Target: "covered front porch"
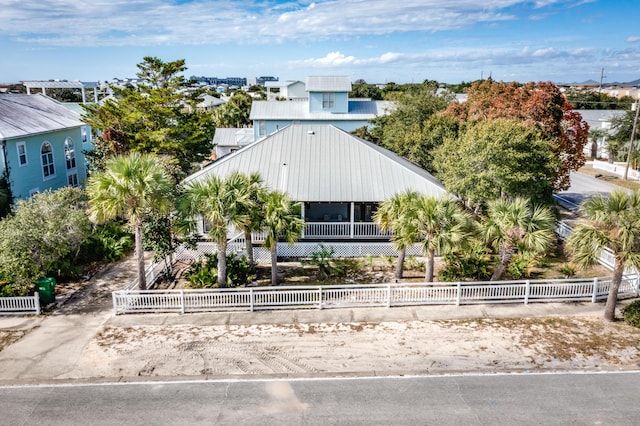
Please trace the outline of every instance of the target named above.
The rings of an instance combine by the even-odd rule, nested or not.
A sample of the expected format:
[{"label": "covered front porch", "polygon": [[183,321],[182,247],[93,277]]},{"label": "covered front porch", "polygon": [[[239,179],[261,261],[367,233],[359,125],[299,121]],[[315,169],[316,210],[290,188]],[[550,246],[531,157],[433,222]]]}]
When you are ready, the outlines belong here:
[{"label": "covered front porch", "polygon": [[302,208],[302,216],[305,222],[305,226],[303,231],[302,240],[327,239],[334,240],[357,239],[376,239],[385,240],[389,238],[390,234],[382,231],[373,221],[373,215],[378,206],[378,202],[304,202]]}]

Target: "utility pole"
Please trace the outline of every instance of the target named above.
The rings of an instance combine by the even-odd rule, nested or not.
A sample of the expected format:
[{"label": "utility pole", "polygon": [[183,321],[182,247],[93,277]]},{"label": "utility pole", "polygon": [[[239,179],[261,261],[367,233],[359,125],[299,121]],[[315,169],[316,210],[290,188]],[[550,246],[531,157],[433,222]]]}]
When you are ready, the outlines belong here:
[{"label": "utility pole", "polygon": [[637,102],[632,105],[635,106],[635,111],[636,111],[632,129],[629,147],[627,156],[627,160],[623,180],[628,180],[628,172],[633,151],[634,145],[635,135],[637,127],[638,116],[640,111],[640,106]]},{"label": "utility pole", "polygon": [[601,93],[603,86],[603,79],[607,77],[604,74],[604,68],[601,68],[600,84],[599,87],[599,93]]}]

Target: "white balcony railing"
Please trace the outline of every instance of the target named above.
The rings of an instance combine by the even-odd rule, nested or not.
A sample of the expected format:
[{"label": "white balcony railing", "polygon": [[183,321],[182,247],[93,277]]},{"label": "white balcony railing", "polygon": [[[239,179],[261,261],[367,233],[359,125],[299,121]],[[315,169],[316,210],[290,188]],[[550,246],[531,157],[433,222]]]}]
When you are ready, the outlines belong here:
[{"label": "white balcony railing", "polygon": [[319,238],[342,239],[356,238],[357,239],[385,239],[389,237],[390,233],[383,233],[375,223],[369,222],[307,222],[305,227],[304,238]]}]

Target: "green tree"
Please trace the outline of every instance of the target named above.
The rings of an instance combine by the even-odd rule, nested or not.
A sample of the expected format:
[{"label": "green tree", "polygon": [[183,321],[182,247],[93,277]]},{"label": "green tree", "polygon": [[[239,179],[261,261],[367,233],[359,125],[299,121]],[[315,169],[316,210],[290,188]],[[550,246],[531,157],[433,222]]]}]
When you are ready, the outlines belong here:
[{"label": "green tree", "polygon": [[551,144],[555,158],[562,160],[560,164],[553,172],[554,190],[566,190],[570,184],[570,172],[579,169],[585,162],[583,150],[588,138],[588,125],[579,113],[575,111],[557,86],[550,82],[528,83],[524,84],[497,82],[489,79],[473,83],[467,91],[468,99],[464,102],[453,102],[448,106],[446,114],[453,116],[460,121],[461,125],[482,121],[500,119],[509,119],[518,121],[526,126],[536,128],[540,131],[540,135]]},{"label": "green tree", "polygon": [[35,195],[29,199],[18,200],[12,214],[0,220],[0,271],[13,276],[23,289],[28,290],[34,280],[47,276],[58,276],[64,273],[65,264],[72,264],[79,254],[82,246],[87,240],[91,232],[91,224],[86,214],[87,200],[83,191],[77,188],[66,187],[55,191],[46,191]]},{"label": "green tree", "polygon": [[567,241],[567,247],[577,265],[583,267],[597,263],[600,256],[605,249],[610,249],[614,256],[613,276],[605,307],[604,318],[609,321],[614,321],[618,291],[621,284],[625,268],[634,268],[640,271],[640,191],[636,190],[632,194],[621,190],[615,190],[608,197],[597,195],[581,204],[581,212],[589,222],[577,224]]},{"label": "green tree", "polygon": [[156,156],[151,154],[142,154],[133,152],[127,156],[119,156],[111,159],[106,163],[104,171],[93,175],[89,178],[87,185],[90,207],[89,211],[92,219],[98,223],[102,223],[111,219],[120,218],[126,219],[134,230],[135,246],[138,274],[138,283],[141,290],[146,289],[146,285],[143,244],[143,225],[147,217],[153,212],[166,213],[170,211],[173,205],[172,197],[174,186],[172,181]]},{"label": "green tree", "polygon": [[544,254],[549,250],[555,239],[554,230],[555,219],[551,210],[543,206],[532,206],[530,200],[522,197],[511,199],[499,198],[489,202],[487,216],[481,225],[484,240],[492,246],[498,253],[500,260],[498,265],[494,271],[491,280],[500,280],[515,253],[520,252],[535,254]]},{"label": "green tree", "polygon": [[376,85],[372,84],[368,84],[364,82],[359,83],[357,82],[352,85],[352,90],[349,95],[350,98],[368,98],[372,100],[383,100],[383,93],[381,89]]},{"label": "green tree", "polygon": [[452,200],[446,198],[441,200],[431,196],[422,196],[417,199],[415,208],[416,214],[414,226],[423,247],[423,251],[427,259],[425,271],[425,282],[432,282],[434,276],[435,254],[446,255],[462,245],[469,238],[473,236],[473,227],[471,217],[465,212]]},{"label": "green tree", "polygon": [[234,225],[246,223],[250,219],[244,208],[250,201],[250,192],[243,189],[249,178],[237,171],[225,178],[220,177],[212,174],[201,180],[194,180],[187,183],[178,203],[178,209],[182,217],[195,219],[196,216],[202,216],[210,226],[209,236],[216,242],[217,249],[218,275],[218,287],[227,287],[227,277],[226,256],[228,237],[228,230]]},{"label": "green tree", "polygon": [[268,194],[267,190],[261,177],[258,173],[251,173],[253,174],[240,176],[243,181],[239,189],[243,194],[241,199],[247,201],[240,204],[238,208],[239,212],[237,226],[243,230],[245,238],[247,257],[251,270],[255,269],[254,253],[251,233],[262,230],[264,214],[263,209],[264,201]]},{"label": "green tree", "polygon": [[531,197],[535,202],[550,203],[557,171],[561,161],[554,155],[554,150],[550,142],[541,137],[538,130],[514,120],[496,119],[477,122],[469,127],[456,138],[447,138],[442,146],[434,151],[434,159],[438,171],[437,175],[449,191],[456,194],[466,201],[469,206],[478,208],[486,199],[497,198],[505,195],[510,197],[523,196]]},{"label": "green tree", "polygon": [[146,56],[138,65],[140,82],[137,87],[128,87],[124,88],[112,87],[115,97],[98,104],[86,105],[83,120],[95,130],[99,131],[93,150],[86,153],[93,168],[99,171],[103,170],[109,158],[116,155],[125,155],[131,152],[153,153],[167,157],[177,164],[183,175],[191,172],[197,164],[210,156],[212,148],[211,144],[215,126],[210,112],[198,110],[195,106],[199,100],[200,92],[188,93],[180,90],[184,78],[177,74],[186,70],[184,59],[165,63],[158,58]]},{"label": "green tree", "polygon": [[232,128],[236,128],[248,126],[252,123],[249,117],[253,98],[243,91],[238,89],[229,100],[229,101],[214,110],[214,119],[217,127]]},{"label": "green tree", "polygon": [[299,203],[293,203],[285,193],[278,191],[274,191],[268,193],[264,201],[263,212],[264,210],[264,220],[263,224],[266,231],[265,247],[270,250],[271,258],[271,279],[272,285],[277,285],[278,281],[277,254],[277,247],[279,240],[283,240],[292,245],[302,235],[302,231],[304,227],[304,221],[301,217],[301,208]]},{"label": "green tree", "polygon": [[418,164],[428,170],[432,169],[429,153],[435,146],[432,144],[440,142],[432,134],[434,123],[430,121],[431,117],[447,108],[448,103],[453,99],[453,95],[446,93],[440,95],[437,91],[437,85],[431,84],[424,84],[420,85],[413,85],[402,92],[397,92],[395,96],[395,108],[387,114],[372,120],[373,127],[370,131],[371,135],[370,140]]},{"label": "green tree", "polygon": [[380,228],[384,232],[391,232],[392,234],[390,238],[398,255],[395,271],[395,278],[400,279],[403,277],[404,269],[404,263],[407,248],[418,241],[417,230],[415,226],[415,222],[417,201],[421,196],[415,191],[407,191],[395,195],[381,203],[374,214],[374,221]]}]

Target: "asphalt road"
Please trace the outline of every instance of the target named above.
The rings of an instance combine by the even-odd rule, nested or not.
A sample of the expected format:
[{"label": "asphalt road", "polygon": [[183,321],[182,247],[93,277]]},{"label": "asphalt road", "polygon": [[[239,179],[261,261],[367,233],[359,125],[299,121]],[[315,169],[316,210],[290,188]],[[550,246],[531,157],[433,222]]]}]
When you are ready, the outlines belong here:
[{"label": "asphalt road", "polygon": [[606,181],[606,180],[599,179],[583,173],[575,172],[571,172],[571,185],[569,189],[558,193],[559,196],[573,204],[577,207],[581,202],[597,194],[607,195],[617,188],[628,192],[629,190]]},{"label": "asphalt road", "polygon": [[352,425],[520,425],[524,424],[549,425],[571,424],[584,425],[636,425],[640,416],[640,407],[637,402],[640,377],[640,372],[606,373],[478,375],[380,378],[221,381],[199,382],[156,382],[124,384],[56,385],[9,387],[0,387],[0,424],[5,425],[147,425],[214,425],[322,425],[329,424]]}]

